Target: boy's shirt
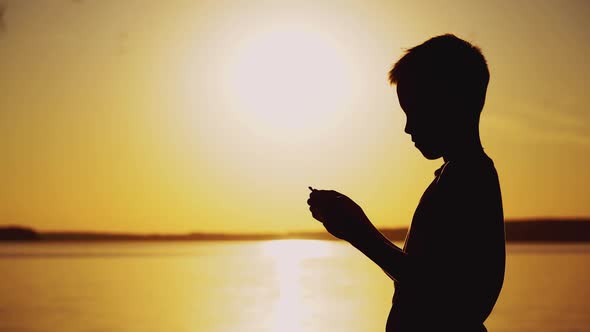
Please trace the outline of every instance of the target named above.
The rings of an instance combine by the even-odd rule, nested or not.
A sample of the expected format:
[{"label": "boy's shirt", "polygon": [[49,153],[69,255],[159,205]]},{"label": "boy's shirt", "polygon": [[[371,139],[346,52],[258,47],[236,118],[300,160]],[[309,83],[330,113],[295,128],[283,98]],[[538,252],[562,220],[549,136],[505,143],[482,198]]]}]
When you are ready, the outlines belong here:
[{"label": "boy's shirt", "polygon": [[404,246],[409,264],[404,276],[396,282],[392,308],[387,326],[387,331],[421,330],[416,327],[446,327],[461,331],[461,326],[472,331],[485,330],[483,323],[493,308],[503,283],[505,260],[505,241],[502,203],[498,176],[492,160],[483,152],[445,162],[435,173],[435,178],[423,195],[416,209]]}]

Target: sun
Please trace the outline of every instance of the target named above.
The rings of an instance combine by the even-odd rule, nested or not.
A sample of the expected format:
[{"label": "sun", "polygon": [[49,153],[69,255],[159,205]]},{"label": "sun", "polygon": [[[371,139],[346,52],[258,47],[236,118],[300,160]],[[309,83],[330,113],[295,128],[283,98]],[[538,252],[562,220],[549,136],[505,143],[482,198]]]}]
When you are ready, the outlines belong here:
[{"label": "sun", "polygon": [[232,106],[237,116],[244,117],[245,121],[254,124],[258,131],[274,137],[325,128],[327,123],[337,121],[338,113],[349,104],[352,93],[350,71],[351,64],[347,63],[345,53],[339,49],[338,43],[331,39],[329,35],[295,26],[285,26],[250,34],[236,46],[234,61],[225,68],[224,81],[228,98],[232,98]]},{"label": "sun", "polygon": [[[344,27],[318,24],[305,26],[306,22],[285,18],[276,18],[271,21],[250,22],[228,21],[214,28],[210,35],[198,37],[208,41],[199,47],[186,46],[187,52],[179,56],[177,63],[177,108],[173,107],[175,131],[170,134],[170,140],[183,151],[182,156],[188,160],[185,164],[195,163],[220,187],[230,188],[233,199],[248,207],[226,218],[243,218],[243,215],[257,215],[264,208],[260,205],[264,200],[278,202],[269,205],[277,207],[297,199],[300,188],[306,189],[310,183],[321,183],[320,178],[342,174],[366,160],[368,140],[372,136],[359,134],[366,128],[364,121],[370,117],[362,112],[367,108],[363,99],[366,85],[362,60],[355,51],[359,47],[352,30],[349,34]],[[279,185],[288,194],[275,196],[273,186]],[[256,195],[238,195],[247,191]],[[222,200],[228,200],[229,194],[225,193]]]}]

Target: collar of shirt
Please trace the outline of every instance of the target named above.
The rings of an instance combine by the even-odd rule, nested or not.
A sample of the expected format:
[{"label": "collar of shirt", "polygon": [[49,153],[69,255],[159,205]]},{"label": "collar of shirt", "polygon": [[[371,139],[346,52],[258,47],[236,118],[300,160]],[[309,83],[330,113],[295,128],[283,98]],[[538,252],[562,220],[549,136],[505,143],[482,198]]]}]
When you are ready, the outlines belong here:
[{"label": "collar of shirt", "polygon": [[441,173],[442,173],[444,169],[448,164],[449,163],[448,161],[446,162],[439,168],[434,172],[435,177],[439,177]]}]

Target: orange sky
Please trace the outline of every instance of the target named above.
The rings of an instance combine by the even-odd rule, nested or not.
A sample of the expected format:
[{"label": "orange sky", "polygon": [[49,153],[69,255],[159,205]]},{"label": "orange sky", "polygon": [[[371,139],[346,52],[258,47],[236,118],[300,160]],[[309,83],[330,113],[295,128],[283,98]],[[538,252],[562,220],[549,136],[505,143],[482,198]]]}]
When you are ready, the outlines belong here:
[{"label": "orange sky", "polygon": [[338,189],[359,203],[378,227],[408,226],[418,199],[442,161],[425,161],[403,132],[404,118],[393,88],[387,84],[387,71],[404,49],[449,31],[480,46],[489,62],[491,80],[481,126],[483,145],[499,169],[506,217],[563,216],[590,216],[590,140],[587,83],[590,72],[590,35],[587,23],[590,7],[585,1],[464,1],[421,3],[406,1],[191,1],[187,0],[147,1],[100,0],[61,1],[3,0],[0,33],[0,224],[22,224],[45,230],[59,229],[149,232],[221,231],[236,232],[320,230],[306,209],[307,186]]}]

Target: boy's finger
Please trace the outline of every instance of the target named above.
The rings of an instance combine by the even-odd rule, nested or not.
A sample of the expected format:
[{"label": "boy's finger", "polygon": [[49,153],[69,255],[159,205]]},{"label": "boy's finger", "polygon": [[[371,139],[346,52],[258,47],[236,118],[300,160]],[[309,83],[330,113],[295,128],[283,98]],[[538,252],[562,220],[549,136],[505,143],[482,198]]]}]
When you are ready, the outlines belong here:
[{"label": "boy's finger", "polygon": [[311,207],[309,209],[312,214],[312,217],[317,220],[321,222],[323,222],[323,218],[324,219],[322,215],[318,210],[317,208]]}]

